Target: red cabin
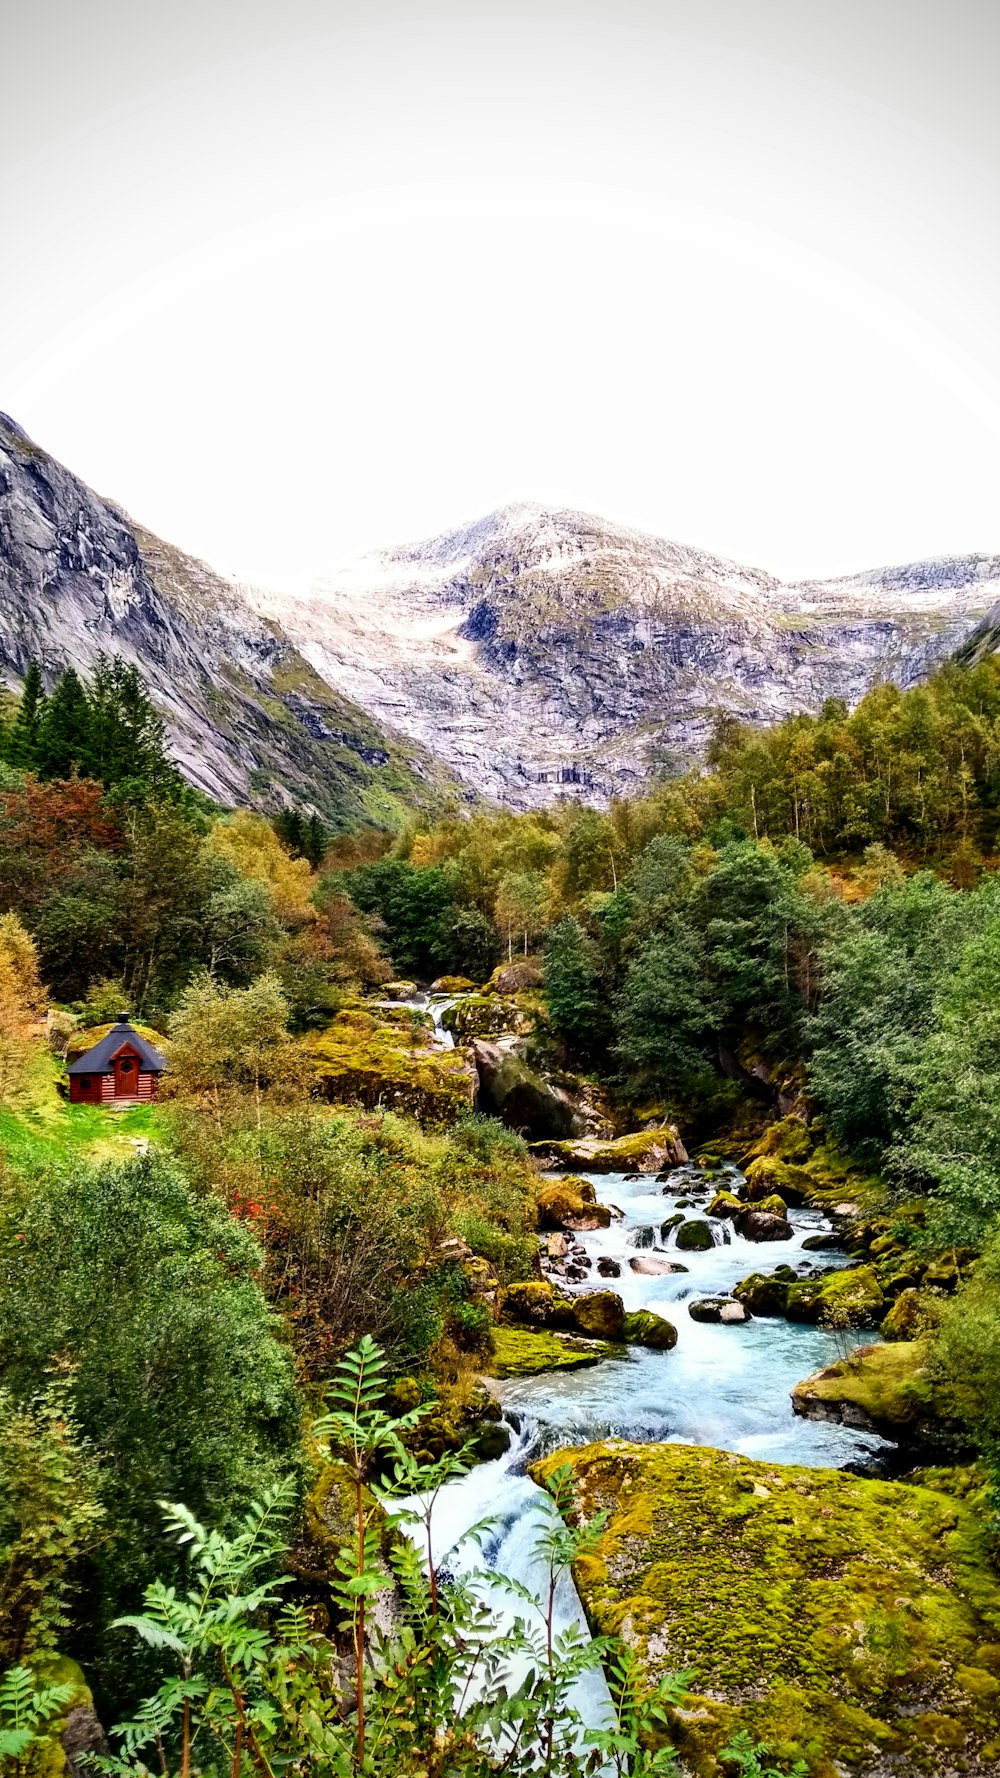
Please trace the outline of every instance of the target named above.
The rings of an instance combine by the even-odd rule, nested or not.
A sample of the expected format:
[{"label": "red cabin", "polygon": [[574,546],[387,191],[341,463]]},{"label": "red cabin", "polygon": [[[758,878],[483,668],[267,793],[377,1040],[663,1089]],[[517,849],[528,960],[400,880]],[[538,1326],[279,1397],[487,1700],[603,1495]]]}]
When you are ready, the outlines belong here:
[{"label": "red cabin", "polygon": [[165,1057],[137,1032],[126,1019],[122,1019],[98,1042],[68,1067],[70,1102],[100,1105],[146,1102],[156,1098],[160,1076],[167,1067]]}]

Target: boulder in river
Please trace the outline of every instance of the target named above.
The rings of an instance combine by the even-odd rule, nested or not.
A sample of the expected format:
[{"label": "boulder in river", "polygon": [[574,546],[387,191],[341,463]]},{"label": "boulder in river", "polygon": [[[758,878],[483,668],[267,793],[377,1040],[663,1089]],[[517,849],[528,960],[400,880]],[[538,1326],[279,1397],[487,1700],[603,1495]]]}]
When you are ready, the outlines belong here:
[{"label": "boulder in river", "polygon": [[628,1245],[638,1248],[652,1248],[655,1244],[655,1230],[650,1226],[642,1226],[632,1230],[627,1239]]},{"label": "boulder in river", "polygon": [[886,1311],[885,1297],[875,1270],[868,1266],[855,1266],[821,1274],[816,1278],[794,1282],[788,1290],[785,1311],[789,1319],[836,1327],[873,1327],[878,1325]]},{"label": "boulder in river", "polygon": [[791,1224],[782,1217],[752,1208],[744,1208],[736,1222],[737,1230],[744,1239],[754,1242],[784,1241],[792,1238],[793,1232]]},{"label": "boulder in river", "polygon": [[459,975],[445,975],[437,979],[432,983],[430,993],[435,994],[449,994],[470,993],[476,991],[476,984],[469,978]]},{"label": "boulder in river", "polygon": [[[869,1778],[964,1771],[971,1778],[997,1773],[1000,1731],[1000,1581],[992,1564],[980,1500],[922,1485],[866,1479],[836,1469],[761,1461],[703,1446],[629,1443],[614,1439],[544,1458],[530,1472],[543,1485],[561,1464],[571,1464],[583,1521],[609,1515],[575,1575],[593,1633],[624,1636],[636,1659],[639,1682],[651,1685],[669,1668],[687,1664],[694,1673],[676,1729],[685,1770],[703,1775],[720,1770],[718,1755],[738,1731],[782,1748],[781,1769],[806,1753],[811,1773]],[[882,1652],[859,1643],[869,1625]]]},{"label": "boulder in river", "polygon": [[707,1214],[712,1218],[734,1220],[743,1213],[745,1206],[735,1194],[725,1190],[721,1190],[714,1197],[708,1207]]},{"label": "boulder in river", "polygon": [[609,1256],[600,1256],[597,1261],[597,1268],[598,1274],[604,1277],[618,1278],[621,1274],[621,1266],[619,1261]]},{"label": "boulder in river", "polygon": [[784,1316],[790,1287],[796,1282],[796,1274],[791,1267],[781,1266],[772,1274],[751,1273],[734,1287],[733,1294],[754,1316]]},{"label": "boulder in river", "polygon": [[776,1157],[768,1155],[757,1158],[747,1166],[744,1187],[748,1201],[756,1203],[776,1193],[788,1204],[795,1206],[807,1204],[816,1189],[816,1183],[804,1169],[789,1164]]},{"label": "boulder in river", "polygon": [[715,1324],[740,1324],[751,1320],[751,1315],[744,1303],[732,1297],[713,1297],[694,1300],[688,1304],[689,1317],[697,1322]]},{"label": "boulder in river", "polygon": [[597,1203],[593,1187],[590,1182],[569,1176],[565,1179],[544,1184],[539,1191],[537,1202],[538,1225],[540,1229],[568,1230],[572,1232],[589,1232],[610,1226],[611,1215],[608,1209]]},{"label": "boulder in river", "polygon": [[640,1275],[647,1276],[657,1276],[684,1273],[688,1271],[688,1267],[659,1255],[642,1253],[631,1258],[629,1262],[630,1269]]},{"label": "boulder in river", "polygon": [[590,1337],[606,1340],[621,1340],[624,1318],[624,1309],[620,1296],[608,1290],[595,1290],[574,1298],[574,1325],[579,1332]]},{"label": "boulder in river", "polygon": [[836,1422],[876,1433],[919,1454],[961,1456],[969,1444],[968,1434],[949,1416],[947,1406],[928,1369],[934,1339],[926,1337],[917,1340],[858,1347],[848,1357],[799,1382],[792,1391],[793,1410],[806,1418]]},{"label": "boulder in river", "polygon": [[622,1324],[621,1336],[626,1343],[639,1345],[654,1350],[670,1350],[677,1344],[678,1334],[675,1325],[664,1317],[650,1310],[640,1310],[627,1313]]},{"label": "boulder in river", "polygon": [[703,1218],[693,1218],[681,1222],[676,1231],[675,1243],[678,1250],[688,1252],[710,1251],[715,1244],[710,1225]]},{"label": "boulder in river", "polygon": [[530,1146],[541,1156],[569,1166],[596,1172],[658,1173],[666,1162],[678,1163],[687,1159],[686,1151],[675,1126],[665,1126],[660,1128],[642,1131],[611,1140],[587,1137],[557,1141],[536,1141]]},{"label": "boulder in river", "polygon": [[619,1296],[608,1290],[597,1290],[577,1295],[569,1295],[557,1290],[550,1281],[532,1281],[512,1284],[504,1293],[501,1309],[502,1321],[564,1331],[574,1331],[589,1337],[610,1341],[620,1340],[625,1309]]},{"label": "boulder in river", "polygon": [[825,1231],[808,1236],[802,1240],[802,1247],[804,1251],[812,1252],[837,1250],[841,1245],[841,1239],[834,1231]]}]

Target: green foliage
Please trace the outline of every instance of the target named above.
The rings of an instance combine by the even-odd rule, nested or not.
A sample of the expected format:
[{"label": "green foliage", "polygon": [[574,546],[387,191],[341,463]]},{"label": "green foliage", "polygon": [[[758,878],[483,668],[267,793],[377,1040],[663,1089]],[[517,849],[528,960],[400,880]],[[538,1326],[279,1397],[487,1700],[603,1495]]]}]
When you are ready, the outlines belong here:
[{"label": "green foliage", "polygon": [[585,1059],[599,1053],[608,1030],[607,999],[600,978],[598,953],[578,921],[569,915],[550,929],[544,946],[547,1008],[553,1025],[574,1052]]},{"label": "green foliage", "polygon": [[447,917],[453,910],[453,896],[443,872],[436,868],[419,868],[399,858],[389,858],[363,865],[351,872],[345,885],[355,908],[377,916],[384,929],[387,945],[399,970],[422,979],[459,971],[459,963],[447,947]]},{"label": "green foliage", "polygon": [[8,1389],[0,1390],[0,1663],[16,1662],[57,1648],[68,1625],[67,1602],[81,1557],[94,1548],[100,1537],[104,1512],[99,1500],[100,1476],[94,1457],[80,1436],[71,1405],[68,1378],[51,1379],[36,1398],[19,1407]]},{"label": "green foliage", "polygon": [[[191,1560],[185,1590],[156,1581],[146,1589],[143,1612],[119,1620],[174,1669],[129,1721],[114,1730],[121,1751],[94,1761],[98,1770],[124,1778],[143,1772],[147,1754],[156,1751],[165,1774],[197,1768],[204,1778],[243,1778],[251,1772],[301,1778],[313,1772],[392,1778],[432,1772],[454,1778],[485,1778],[503,1772],[514,1778],[595,1778],[599,1769],[644,1778],[676,1769],[670,1748],[650,1749],[684,1683],[667,1677],[645,1690],[626,1650],[555,1627],[555,1592],[573,1562],[586,1555],[604,1528],[601,1520],[573,1528],[574,1501],[568,1471],[556,1472],[535,1553],[546,1579],[542,1606],[513,1579],[503,1584],[524,1609],[501,1634],[478,1589],[498,1579],[473,1572],[461,1582],[443,1581],[434,1562],[433,1519],[441,1491],[465,1473],[463,1452],[426,1465],[412,1458],[403,1442],[425,1412],[419,1407],[395,1418],[381,1407],[385,1361],[376,1344],[365,1338],[338,1366],[328,1410],[313,1431],[344,1474],[351,1503],[351,1536],[335,1558],[332,1590],[339,1631],[349,1637],[354,1659],[346,1668],[335,1660],[335,1646],[300,1607],[283,1603],[282,1530],[294,1492],[280,1483],[262,1495],[231,1534],[208,1531],[186,1507],[163,1506],[168,1526]],[[605,1657],[619,1707],[617,1722],[586,1732],[570,1700],[572,1687]],[[372,1602],[395,1583],[398,1610],[390,1629],[372,1622]],[[386,1555],[378,1529],[386,1510],[395,1530]],[[474,1527],[465,1540],[482,1536],[489,1523]]]},{"label": "green foliage", "polygon": [[124,1165],[82,1166],[14,1192],[0,1208],[0,1370],[13,1402],[26,1408],[43,1389],[52,1364],[71,1362],[68,1397],[82,1435],[102,1462],[101,1492],[110,1536],[93,1558],[87,1613],[94,1629],[133,1595],[162,1553],[150,1532],[156,1499],[175,1492],[221,1520],[248,1502],[272,1474],[286,1472],[296,1446],[299,1413],[289,1356],[275,1337],[274,1323],[255,1280],[261,1252],[250,1234],[214,1198],[196,1196],[177,1165],[154,1154]]},{"label": "green foliage", "polygon": [[72,1698],[75,1688],[70,1682],[40,1687],[32,1671],[17,1664],[0,1676],[0,1759],[4,1771],[18,1778],[32,1769],[32,1754],[40,1752],[51,1742],[54,1724]]},{"label": "green foliage", "polygon": [[162,800],[181,801],[186,795],[182,780],[166,754],[164,723],[153,709],[138,669],[118,656],[100,655],[89,688],[84,686],[74,668],[67,668],[46,700],[39,663],[33,660],[27,667],[19,709],[4,748],[7,761],[44,779],[92,778],[121,801],[136,802],[152,796]]},{"label": "green foliage", "polygon": [[796,1761],[784,1770],[780,1767],[765,1762],[773,1749],[766,1743],[754,1741],[748,1731],[740,1729],[720,1752],[720,1761],[731,1763],[741,1778],[807,1778],[808,1766],[806,1761]]}]

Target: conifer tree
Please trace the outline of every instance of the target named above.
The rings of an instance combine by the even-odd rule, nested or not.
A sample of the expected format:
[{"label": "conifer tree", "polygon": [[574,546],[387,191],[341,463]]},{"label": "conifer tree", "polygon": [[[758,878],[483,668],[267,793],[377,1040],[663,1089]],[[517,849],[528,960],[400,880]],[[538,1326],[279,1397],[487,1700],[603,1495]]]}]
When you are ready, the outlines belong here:
[{"label": "conifer tree", "polygon": [[34,658],[29,662],[25,675],[20,705],[9,739],[8,752],[9,762],[26,770],[33,770],[37,763],[39,732],[45,704],[45,697],[40,663]]},{"label": "conifer tree", "polygon": [[69,778],[74,771],[86,776],[90,750],[90,708],[87,694],[74,668],[69,667],[62,675],[44,707],[39,725],[36,755],[36,762],[39,776],[49,779]]}]

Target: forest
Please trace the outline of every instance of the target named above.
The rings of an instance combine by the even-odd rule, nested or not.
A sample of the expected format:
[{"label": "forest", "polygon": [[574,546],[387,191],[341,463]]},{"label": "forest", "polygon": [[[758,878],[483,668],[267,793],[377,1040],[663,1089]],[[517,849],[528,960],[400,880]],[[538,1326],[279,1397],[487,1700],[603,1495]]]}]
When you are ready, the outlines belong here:
[{"label": "forest", "polygon": [[[995,1557],[1000,1533],[1000,664],[948,665],[915,690],[878,686],[851,712],[838,702],[764,730],[719,722],[705,766],[601,811],[571,800],[529,813],[442,805],[435,821],[328,836],[312,809],[221,810],[183,784],[137,670],[108,658],[87,685],[69,668],[47,692],[34,664],[0,731],[0,1764],[20,1778],[59,1772],[68,1710],[106,1727],[87,1769],[111,1773],[417,1775],[709,1772],[788,1778],[832,1770],[797,1736],[734,1718],[702,1765],[680,1765],[676,1734],[692,1673],[644,1679],[627,1639],[554,1627],[560,1577],[587,1569],[608,1515],[581,1515],[570,1468],[549,1465],[536,1559],[548,1582],[549,1617],[497,1635],[475,1584],[436,1568],[430,1519],[440,1490],[504,1448],[489,1377],[509,1299],[535,1282],[546,1183],[531,1138],[473,1095],[467,1045],[503,1002],[531,1077],[598,1100],[615,1135],[671,1127],[701,1156],[768,1167],[771,1189],[857,1199],[863,1265],[921,1353],[921,1399],[943,1402],[962,1453],[961,1488]],[[65,1063],[123,1014],[169,1055],[161,1098],[114,1115],[65,1102]],[[581,1725],[575,1687],[600,1665],[617,1714],[602,1729]],[[455,1050],[434,1049],[417,990],[452,990]]]}]

